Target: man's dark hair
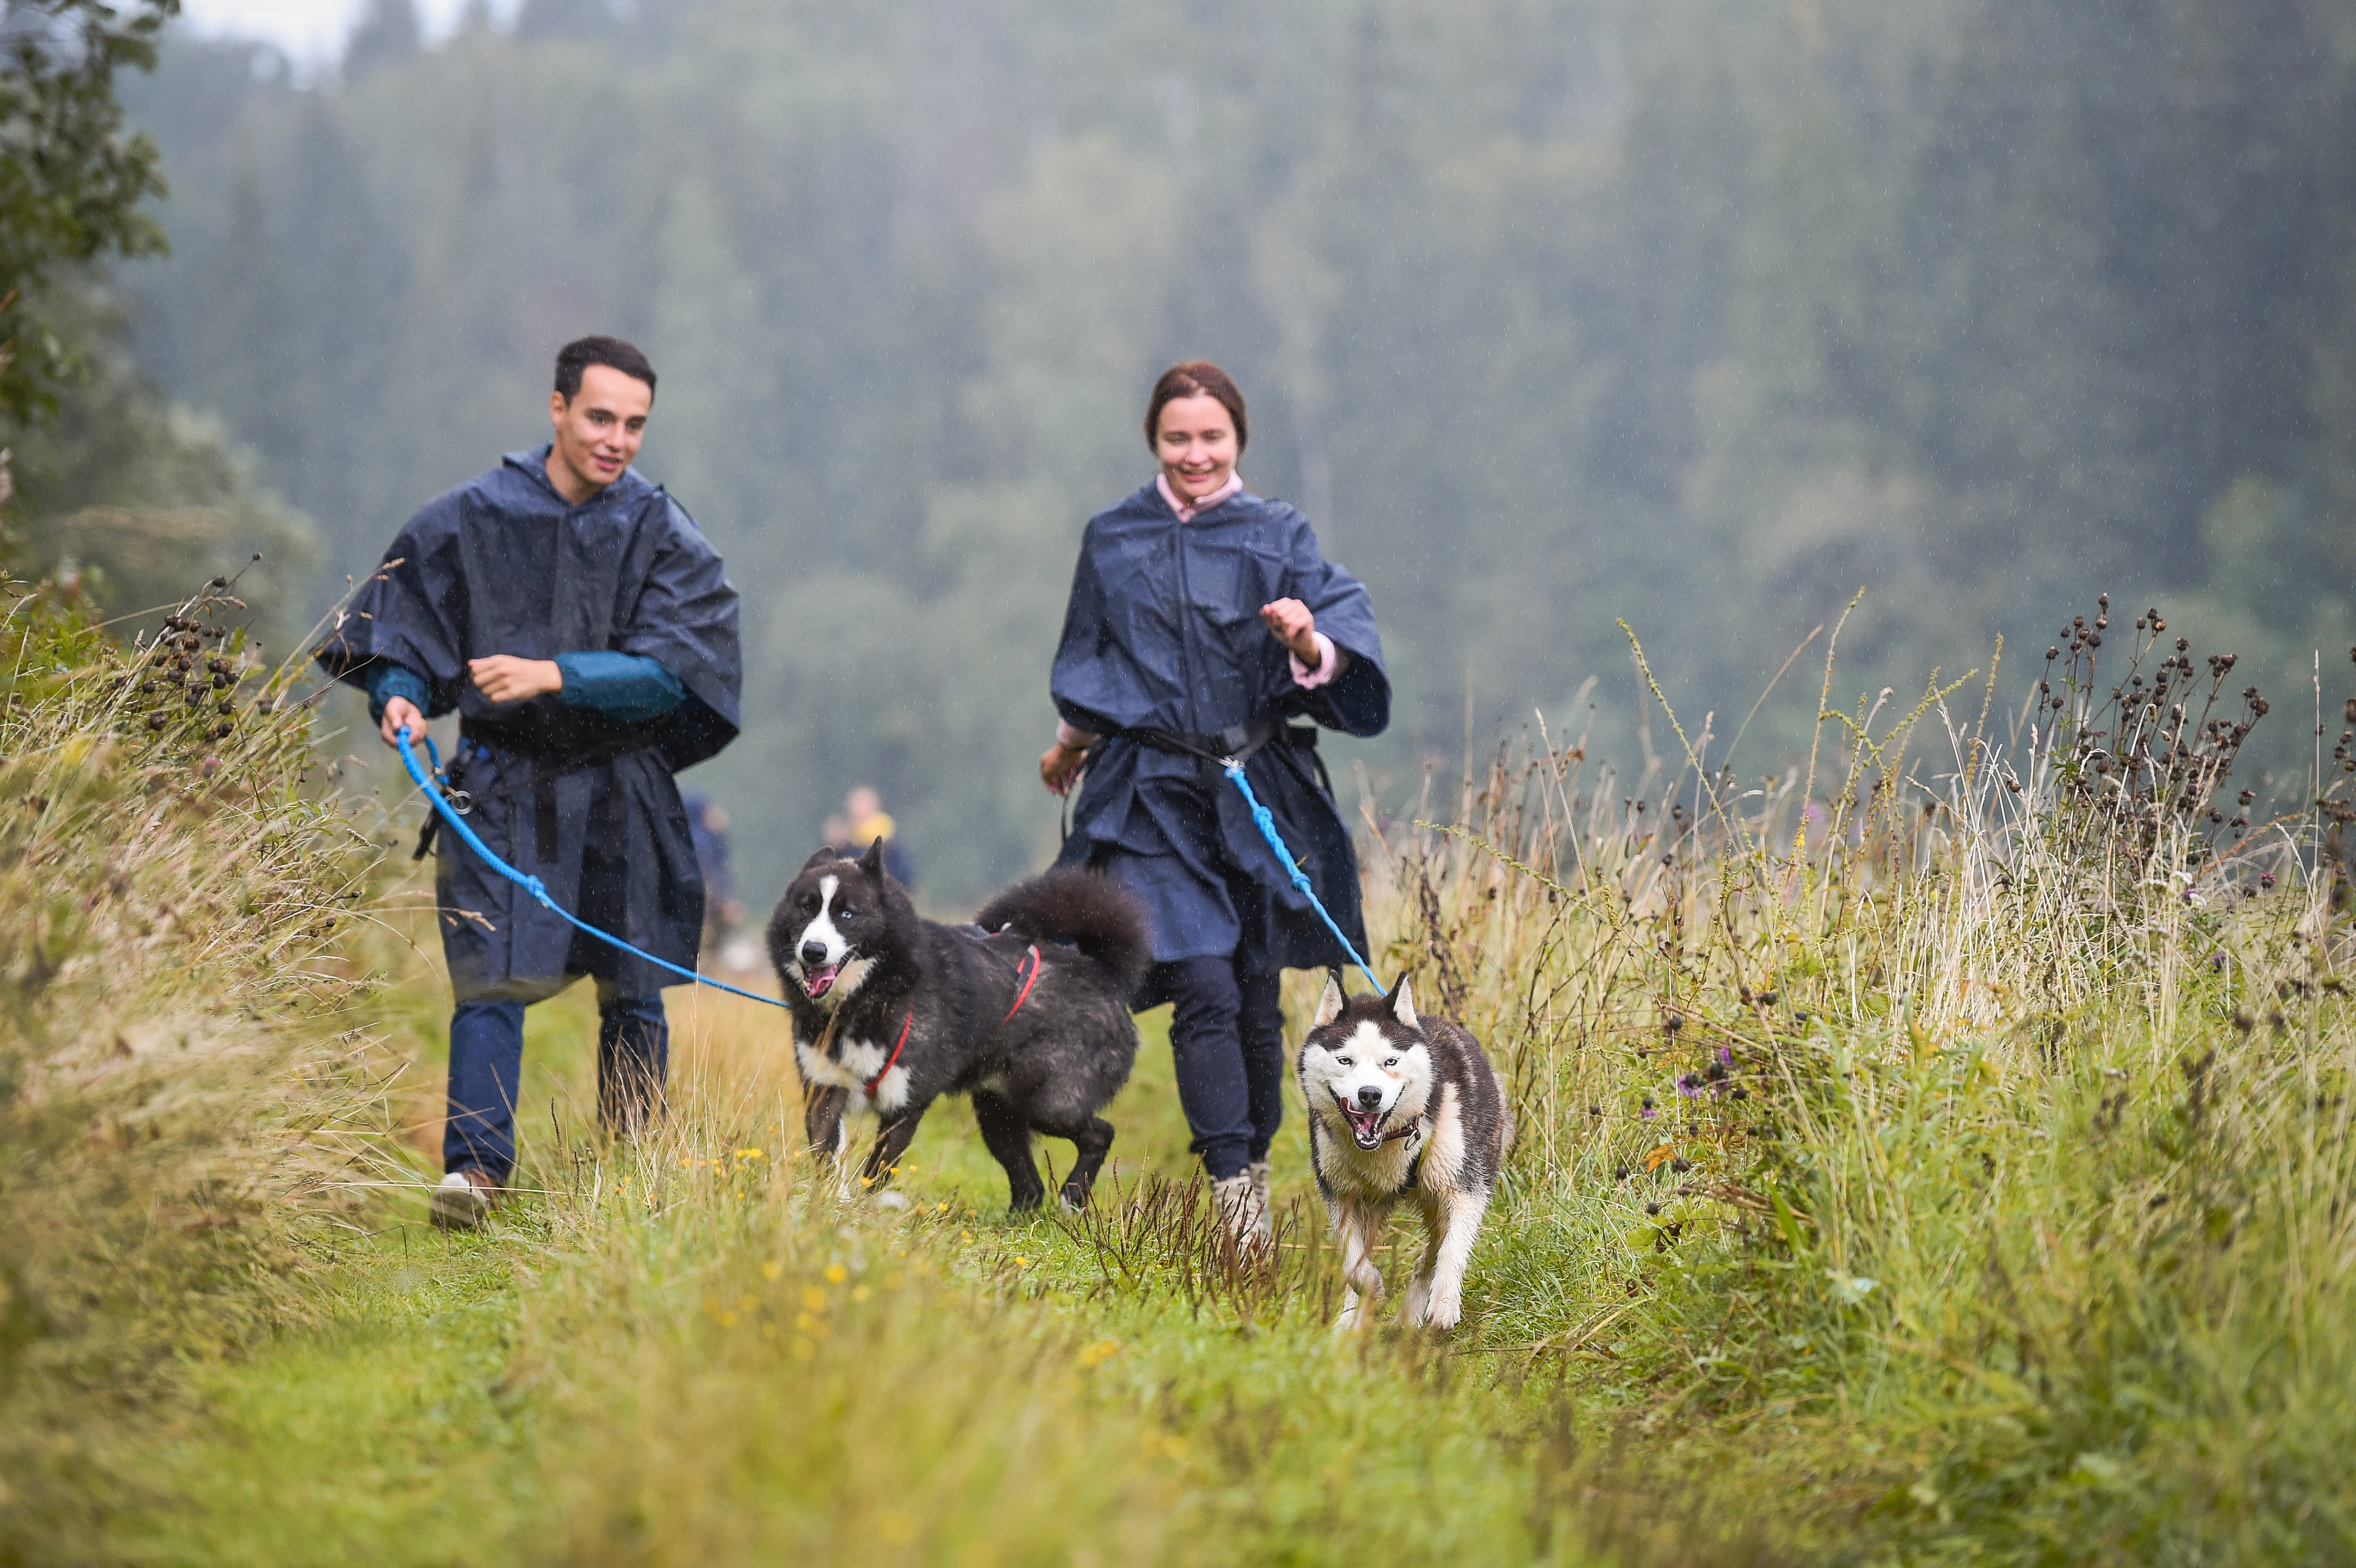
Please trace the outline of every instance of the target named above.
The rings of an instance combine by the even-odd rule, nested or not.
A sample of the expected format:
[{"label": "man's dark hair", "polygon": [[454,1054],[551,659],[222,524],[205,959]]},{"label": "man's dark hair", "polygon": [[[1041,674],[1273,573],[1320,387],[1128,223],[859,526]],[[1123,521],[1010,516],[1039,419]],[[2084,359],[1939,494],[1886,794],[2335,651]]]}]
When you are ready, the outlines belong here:
[{"label": "man's dark hair", "polygon": [[647,384],[651,396],[657,386],[657,374],[644,354],[631,343],[608,336],[588,336],[571,342],[561,350],[555,361],[554,389],[568,403],[578,394],[584,369],[593,365],[604,365]]}]

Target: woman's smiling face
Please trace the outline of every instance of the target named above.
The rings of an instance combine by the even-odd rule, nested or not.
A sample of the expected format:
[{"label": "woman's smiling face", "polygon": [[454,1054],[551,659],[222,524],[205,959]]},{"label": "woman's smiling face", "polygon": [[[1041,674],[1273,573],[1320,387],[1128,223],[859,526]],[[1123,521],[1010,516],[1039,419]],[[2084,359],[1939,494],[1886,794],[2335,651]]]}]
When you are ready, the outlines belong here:
[{"label": "woman's smiling face", "polygon": [[1238,453],[1233,418],[1217,399],[1205,395],[1173,399],[1162,407],[1158,420],[1155,446],[1157,457],[1173,489],[1191,503],[1215,491],[1226,484],[1233,470]]}]

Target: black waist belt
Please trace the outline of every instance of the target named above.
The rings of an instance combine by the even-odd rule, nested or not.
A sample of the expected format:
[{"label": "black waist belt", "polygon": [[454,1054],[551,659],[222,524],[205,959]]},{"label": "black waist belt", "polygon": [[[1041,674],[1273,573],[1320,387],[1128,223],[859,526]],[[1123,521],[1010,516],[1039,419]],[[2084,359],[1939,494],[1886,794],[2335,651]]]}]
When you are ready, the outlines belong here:
[{"label": "black waist belt", "polygon": [[1276,714],[1262,715],[1218,732],[1191,733],[1141,727],[1122,729],[1117,733],[1155,749],[1183,753],[1218,763],[1245,761],[1264,746],[1276,741],[1297,748],[1315,750],[1318,733],[1313,726],[1290,726]]}]

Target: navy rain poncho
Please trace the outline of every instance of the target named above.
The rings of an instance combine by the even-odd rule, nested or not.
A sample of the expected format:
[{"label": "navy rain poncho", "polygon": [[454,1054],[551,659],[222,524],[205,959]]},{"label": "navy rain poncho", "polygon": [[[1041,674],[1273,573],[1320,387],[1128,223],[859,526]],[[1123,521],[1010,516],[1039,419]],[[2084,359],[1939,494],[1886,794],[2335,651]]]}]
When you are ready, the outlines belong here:
[{"label": "navy rain poncho", "polygon": [[[1105,736],[1089,759],[1062,863],[1098,865],[1116,876],[1148,905],[1156,962],[1235,953],[1241,974],[1339,964],[1344,957],[1255,826],[1241,795],[1215,764],[1120,731],[1147,730],[1206,741],[1250,721],[1299,716],[1358,737],[1378,734],[1387,724],[1390,693],[1371,602],[1360,581],[1324,559],[1309,521],[1291,506],[1243,493],[1183,523],[1152,484],[1091,519],[1085,532],[1050,688],[1059,713],[1073,727]],[[1365,946],[1355,856],[1338,809],[1304,727],[1260,746],[1246,762],[1246,775],[1337,923],[1363,953]],[[1303,690],[1291,677],[1288,653],[1259,619],[1264,603],[1299,598],[1348,663],[1327,686]]]},{"label": "navy rain poncho", "polygon": [[[658,957],[691,968],[700,941],[704,897],[688,820],[672,774],[721,751],[739,731],[738,600],[718,557],[683,508],[633,469],[573,507],[546,480],[545,449],[508,455],[500,467],[431,502],[408,523],[316,658],[331,675],[364,688],[388,661],[424,677],[428,717],[458,710],[464,740],[453,779],[477,799],[468,822],[498,854],[543,881],[555,901]],[[591,972],[615,981],[622,996],[655,997],[673,976],[582,936],[450,836],[442,836],[437,891],[453,982],[461,1001],[519,982]],[[684,688],[683,698],[659,716],[632,721],[550,695],[494,706],[468,680],[468,659],[502,654],[540,660],[609,652],[652,658]]]}]

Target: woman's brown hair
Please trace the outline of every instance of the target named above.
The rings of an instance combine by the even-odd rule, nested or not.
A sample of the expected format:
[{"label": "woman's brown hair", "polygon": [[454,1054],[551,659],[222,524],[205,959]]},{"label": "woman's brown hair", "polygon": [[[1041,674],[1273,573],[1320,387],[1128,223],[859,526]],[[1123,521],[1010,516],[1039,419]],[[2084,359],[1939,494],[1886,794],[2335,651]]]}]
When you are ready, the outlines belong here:
[{"label": "woman's brown hair", "polygon": [[1181,398],[1209,396],[1217,400],[1232,417],[1238,455],[1248,443],[1248,424],[1244,397],[1230,376],[1218,366],[1205,359],[1183,362],[1165,370],[1154,384],[1143,426],[1150,449],[1158,449],[1158,420],[1166,403]]}]

